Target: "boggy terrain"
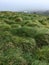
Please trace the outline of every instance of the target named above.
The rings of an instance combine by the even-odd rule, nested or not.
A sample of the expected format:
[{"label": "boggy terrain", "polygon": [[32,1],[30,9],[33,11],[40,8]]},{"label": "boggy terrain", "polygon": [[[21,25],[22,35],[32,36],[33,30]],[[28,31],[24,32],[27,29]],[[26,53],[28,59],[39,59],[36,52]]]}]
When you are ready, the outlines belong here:
[{"label": "boggy terrain", "polygon": [[49,65],[49,16],[46,16],[34,14],[25,13],[17,12],[0,12],[0,65]]}]

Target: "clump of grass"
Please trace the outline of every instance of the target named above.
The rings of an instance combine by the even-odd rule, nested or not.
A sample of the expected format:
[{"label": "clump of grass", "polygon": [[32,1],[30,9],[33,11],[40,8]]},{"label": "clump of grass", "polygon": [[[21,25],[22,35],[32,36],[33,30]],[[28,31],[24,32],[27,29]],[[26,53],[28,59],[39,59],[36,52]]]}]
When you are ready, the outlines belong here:
[{"label": "clump of grass", "polygon": [[20,17],[17,17],[15,21],[18,22],[22,22],[24,20]]}]

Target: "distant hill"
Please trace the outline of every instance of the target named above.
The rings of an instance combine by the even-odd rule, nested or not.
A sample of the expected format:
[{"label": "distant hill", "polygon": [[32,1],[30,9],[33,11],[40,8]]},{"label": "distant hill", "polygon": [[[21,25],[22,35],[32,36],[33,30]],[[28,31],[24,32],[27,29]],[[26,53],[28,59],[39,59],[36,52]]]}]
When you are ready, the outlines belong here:
[{"label": "distant hill", "polygon": [[49,10],[45,11],[22,11],[25,13],[31,13],[38,14],[45,15],[49,15]]},{"label": "distant hill", "polygon": [[49,11],[37,11],[36,14],[48,15],[49,15]]}]

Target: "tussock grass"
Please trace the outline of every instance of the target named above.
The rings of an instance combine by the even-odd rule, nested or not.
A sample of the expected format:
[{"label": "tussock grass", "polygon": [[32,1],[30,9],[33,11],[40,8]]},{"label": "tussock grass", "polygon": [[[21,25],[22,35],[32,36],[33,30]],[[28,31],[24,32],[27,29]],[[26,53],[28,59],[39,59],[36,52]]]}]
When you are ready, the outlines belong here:
[{"label": "tussock grass", "polygon": [[22,13],[18,12],[20,13],[16,12],[0,12],[0,65],[49,65],[49,16],[45,16],[34,14]]}]

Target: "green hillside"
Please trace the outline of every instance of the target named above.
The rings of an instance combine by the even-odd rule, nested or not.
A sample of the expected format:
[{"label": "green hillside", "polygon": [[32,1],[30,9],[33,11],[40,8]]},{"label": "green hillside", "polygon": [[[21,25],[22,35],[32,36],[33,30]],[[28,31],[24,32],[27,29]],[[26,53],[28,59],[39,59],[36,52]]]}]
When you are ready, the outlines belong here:
[{"label": "green hillside", "polygon": [[49,16],[46,16],[34,14],[23,13],[19,12],[20,13],[16,12],[0,12],[0,65],[49,65]]}]

